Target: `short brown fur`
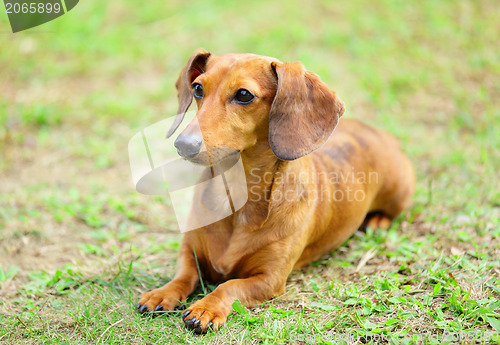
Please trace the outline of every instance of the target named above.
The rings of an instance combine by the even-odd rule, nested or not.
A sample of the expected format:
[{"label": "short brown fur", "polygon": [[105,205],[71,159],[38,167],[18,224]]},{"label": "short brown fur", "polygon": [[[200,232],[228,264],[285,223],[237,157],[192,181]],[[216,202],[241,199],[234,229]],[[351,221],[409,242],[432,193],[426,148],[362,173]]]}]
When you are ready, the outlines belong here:
[{"label": "short brown fur", "polygon": [[[250,200],[233,215],[211,225],[186,233],[180,249],[176,276],[165,286],[143,294],[137,306],[141,312],[157,310],[173,310],[193,292],[199,281],[193,249],[195,249],[203,278],[215,282],[225,281],[212,292],[189,307],[182,316],[187,326],[199,332],[205,332],[208,326],[217,329],[224,324],[236,298],[249,307],[284,293],[287,277],[293,269],[307,264],[341,245],[363,224],[375,227],[388,227],[391,220],[408,207],[415,187],[415,176],[410,162],[401,151],[396,140],[388,134],[354,120],[338,120],[344,112],[344,103],[315,74],[305,70],[300,63],[287,64],[272,58],[248,54],[213,55],[201,49],[195,52],[182,72],[177,83],[180,105],[178,118],[169,135],[175,131],[192,99],[191,82],[203,84],[205,98],[197,100],[198,109],[197,118],[207,148],[231,148],[240,151],[245,170]],[[257,97],[247,106],[228,101],[240,87],[249,90]],[[353,175],[364,174],[366,180],[350,179]],[[332,172],[339,178],[334,181],[328,178]],[[355,201],[346,195],[358,195]],[[329,198],[318,198],[326,193]],[[342,191],[345,197],[339,200]]]}]

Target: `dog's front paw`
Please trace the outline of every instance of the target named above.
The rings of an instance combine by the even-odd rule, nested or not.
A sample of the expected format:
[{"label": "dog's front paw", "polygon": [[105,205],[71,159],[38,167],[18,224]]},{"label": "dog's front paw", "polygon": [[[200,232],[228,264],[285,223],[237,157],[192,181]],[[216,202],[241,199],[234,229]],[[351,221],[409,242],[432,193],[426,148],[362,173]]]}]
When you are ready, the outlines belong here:
[{"label": "dog's front paw", "polygon": [[175,297],[176,294],[170,289],[166,287],[162,287],[143,294],[138,303],[136,307],[139,313],[144,314],[150,314],[154,316],[162,314],[168,311],[172,311],[181,304],[181,301]]},{"label": "dog's front paw", "polygon": [[198,301],[188,308],[182,315],[183,320],[187,328],[193,330],[198,334],[205,334],[209,329],[216,330],[222,326],[226,321],[227,317],[231,310],[227,311],[227,309],[219,305],[210,302],[210,296],[208,296],[203,299]]}]

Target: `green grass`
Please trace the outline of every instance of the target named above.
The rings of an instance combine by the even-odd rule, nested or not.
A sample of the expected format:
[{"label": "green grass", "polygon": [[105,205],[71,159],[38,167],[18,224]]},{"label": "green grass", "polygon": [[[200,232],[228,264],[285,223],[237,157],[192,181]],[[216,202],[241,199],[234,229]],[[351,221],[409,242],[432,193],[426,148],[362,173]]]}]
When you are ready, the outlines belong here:
[{"label": "green grass", "polygon": [[[25,32],[10,34],[6,15],[0,12],[0,342],[12,343],[351,343],[356,342],[401,344],[498,343],[500,335],[500,126],[500,51],[497,47],[500,7],[496,1],[355,1],[345,2],[315,1],[304,6],[285,1],[228,2],[174,1],[139,4],[130,0],[103,2],[87,0],[57,20]],[[330,255],[290,275],[285,295],[248,310],[236,302],[226,325],[219,332],[198,338],[182,327],[179,311],[153,319],[141,317],[133,309],[141,293],[165,283],[173,276],[180,235],[167,197],[142,196],[134,191],[130,176],[127,149],[128,140],[140,129],[174,114],[178,105],[173,84],[190,54],[199,46],[218,54],[241,51],[273,56],[285,61],[302,61],[307,68],[319,74],[348,106],[344,116],[357,118],[395,134],[414,163],[419,180],[413,206],[386,231],[359,233]],[[204,295],[200,288],[188,303]]]}]

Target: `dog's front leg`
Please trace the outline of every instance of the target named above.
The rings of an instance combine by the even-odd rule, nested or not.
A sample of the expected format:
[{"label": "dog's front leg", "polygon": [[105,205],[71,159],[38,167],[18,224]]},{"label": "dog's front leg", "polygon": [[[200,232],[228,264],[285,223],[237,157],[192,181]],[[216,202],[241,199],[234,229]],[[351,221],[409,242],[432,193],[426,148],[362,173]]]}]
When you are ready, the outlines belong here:
[{"label": "dog's front leg", "polygon": [[210,328],[216,330],[225,323],[227,317],[232,310],[232,304],[237,299],[243,304],[247,306],[252,306],[263,302],[273,297],[284,293],[286,277],[280,282],[275,285],[271,283],[269,275],[264,274],[260,274],[255,276],[243,279],[236,279],[230,280],[220,285],[211,293],[202,299],[197,301],[182,314],[186,326],[199,334],[204,333]]},{"label": "dog's front leg", "polygon": [[225,323],[228,316],[232,310],[233,301],[238,300],[247,307],[253,306],[284,293],[287,278],[292,270],[299,253],[293,253],[285,249],[297,250],[284,243],[274,243],[261,250],[250,258],[246,258],[243,266],[236,275],[245,278],[231,279],[220,285],[212,292],[188,308],[182,315],[184,321],[187,327],[200,334],[205,332],[210,328],[216,330]]},{"label": "dog's front leg", "polygon": [[185,236],[181,246],[177,264],[177,271],[175,277],[168,283],[162,287],[143,294],[137,305],[137,309],[142,313],[168,311],[173,310],[193,292],[199,281],[195,258],[193,252],[192,245],[189,236]]}]

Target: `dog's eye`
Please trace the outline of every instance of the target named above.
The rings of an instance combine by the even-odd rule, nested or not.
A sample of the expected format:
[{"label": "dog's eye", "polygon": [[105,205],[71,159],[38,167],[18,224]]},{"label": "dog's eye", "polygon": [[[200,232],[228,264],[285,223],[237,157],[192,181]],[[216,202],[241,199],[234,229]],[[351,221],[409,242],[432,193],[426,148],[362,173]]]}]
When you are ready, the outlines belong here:
[{"label": "dog's eye", "polygon": [[234,98],[238,103],[247,104],[251,102],[254,98],[255,96],[249,91],[245,89],[239,89],[236,93],[234,97]]},{"label": "dog's eye", "polygon": [[198,83],[194,83],[192,86],[193,90],[193,93],[196,98],[201,99],[202,99],[204,95],[203,90],[203,89],[202,85]]}]

